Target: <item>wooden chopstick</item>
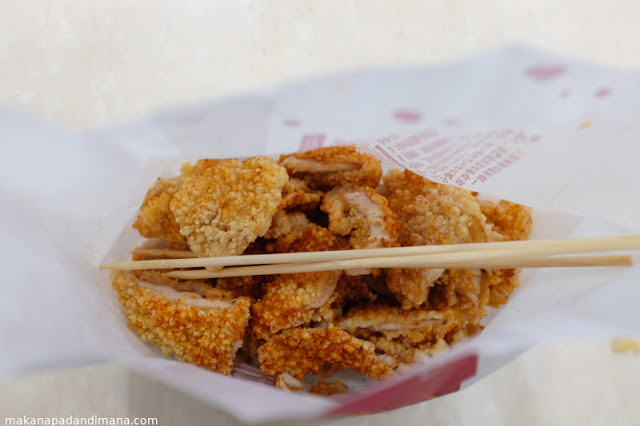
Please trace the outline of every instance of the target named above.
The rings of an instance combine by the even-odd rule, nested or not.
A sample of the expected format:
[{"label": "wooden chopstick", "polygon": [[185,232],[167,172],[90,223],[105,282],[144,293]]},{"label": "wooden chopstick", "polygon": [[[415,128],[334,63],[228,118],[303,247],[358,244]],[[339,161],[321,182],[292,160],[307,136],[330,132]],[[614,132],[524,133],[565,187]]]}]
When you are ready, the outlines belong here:
[{"label": "wooden chopstick", "polygon": [[539,240],[441,245],[350,250],[295,253],[246,255],[235,256],[145,260],[114,263],[100,266],[105,269],[135,270],[148,269],[164,269],[253,265],[308,263],[338,261],[342,260],[406,256],[447,254],[461,256],[460,260],[451,257],[439,258],[439,262],[448,262],[486,260],[499,257],[505,259],[520,258],[617,250],[640,249],[640,236],[633,236],[585,238],[579,239],[561,239]]},{"label": "wooden chopstick", "polygon": [[564,257],[550,258],[546,257],[530,258],[495,259],[462,261],[447,261],[444,257],[446,255],[420,255],[404,257],[382,257],[299,264],[277,264],[226,268],[219,271],[214,272],[203,269],[184,271],[172,271],[164,274],[170,278],[187,279],[199,279],[244,276],[312,272],[372,268],[431,268],[464,269],[517,268],[540,267],[577,267],[600,266],[629,266],[633,264],[631,255]]}]

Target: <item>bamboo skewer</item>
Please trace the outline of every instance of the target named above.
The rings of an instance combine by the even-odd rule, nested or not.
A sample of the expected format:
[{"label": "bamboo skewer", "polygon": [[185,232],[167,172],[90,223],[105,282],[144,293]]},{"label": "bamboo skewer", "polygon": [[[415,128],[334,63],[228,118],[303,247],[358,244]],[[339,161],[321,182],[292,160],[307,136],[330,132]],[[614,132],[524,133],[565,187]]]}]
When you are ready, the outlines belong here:
[{"label": "bamboo skewer", "polygon": [[[289,264],[340,261],[373,258],[379,259],[403,256],[405,258],[420,255],[430,255],[434,263],[448,263],[482,261],[493,259],[508,259],[617,250],[640,249],[640,235],[635,236],[605,237],[574,239],[564,239],[478,243],[386,248],[296,253],[247,255],[215,257],[146,260],[113,263],[99,266],[105,269],[136,270],[147,269],[163,269],[252,265]],[[380,264],[372,267],[385,267]]]},{"label": "bamboo skewer", "polygon": [[547,258],[549,257],[476,260],[470,261],[448,261],[441,256],[434,260],[435,255],[426,256],[422,255],[416,256],[357,259],[301,264],[277,264],[226,268],[215,272],[202,269],[183,271],[172,271],[164,274],[170,278],[187,279],[200,279],[260,275],[267,275],[291,273],[298,273],[369,268],[430,268],[463,269],[514,268],[541,267],[578,267],[601,266],[632,266],[632,257],[628,255],[565,257]]}]

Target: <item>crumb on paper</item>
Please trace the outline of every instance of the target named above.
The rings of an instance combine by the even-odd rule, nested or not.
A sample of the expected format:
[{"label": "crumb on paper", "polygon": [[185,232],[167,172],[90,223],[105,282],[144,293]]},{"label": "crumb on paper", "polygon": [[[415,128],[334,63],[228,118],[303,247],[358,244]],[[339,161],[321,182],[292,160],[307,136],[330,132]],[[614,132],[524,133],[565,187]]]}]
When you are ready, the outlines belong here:
[{"label": "crumb on paper", "polygon": [[611,344],[613,351],[617,353],[632,352],[637,355],[640,355],[640,340],[634,338],[622,337],[618,337],[613,340]]},{"label": "crumb on paper", "polygon": [[344,383],[338,380],[332,380],[331,382],[321,381],[317,384],[311,387],[310,392],[316,394],[324,395],[328,396],[342,394],[348,392],[348,386]]}]

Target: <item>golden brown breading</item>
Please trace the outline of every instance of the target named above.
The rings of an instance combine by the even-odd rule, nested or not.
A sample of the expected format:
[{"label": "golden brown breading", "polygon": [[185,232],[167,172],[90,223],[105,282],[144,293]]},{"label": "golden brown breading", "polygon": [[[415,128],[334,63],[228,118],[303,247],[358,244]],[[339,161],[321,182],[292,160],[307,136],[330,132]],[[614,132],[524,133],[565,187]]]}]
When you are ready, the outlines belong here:
[{"label": "golden brown breading", "polygon": [[490,269],[482,271],[482,286],[488,289],[489,297],[488,304],[493,307],[498,307],[507,302],[510,295],[520,285],[519,274],[520,269]]},{"label": "golden brown breading", "polygon": [[[403,226],[401,241],[403,246],[464,243],[489,241],[493,235],[479,204],[471,192],[466,190],[433,182],[410,171],[391,170],[383,178],[391,209],[398,213]],[[443,271],[442,269],[396,270],[388,271],[387,285],[406,309],[422,305],[427,299],[429,289]]]},{"label": "golden brown breading", "polygon": [[292,177],[303,180],[313,189],[328,190],[337,186],[368,186],[376,188],[382,175],[381,163],[378,159],[368,154],[359,152],[354,145],[322,148],[310,151],[295,153],[281,156],[279,161],[287,170]]},{"label": "golden brown breading", "polygon": [[344,274],[340,277],[335,292],[337,296],[337,300],[341,306],[355,303],[365,301],[373,302],[377,299],[377,295],[371,291],[366,282],[369,277],[367,276],[351,276]]},{"label": "golden brown breading", "polygon": [[243,336],[249,320],[250,302],[248,298],[239,298],[233,301],[204,298],[193,292],[178,292],[169,287],[147,284],[140,281],[131,272],[115,271],[111,274],[112,284],[123,307],[123,311],[129,322],[128,327],[137,332],[142,340],[152,342],[160,348],[165,356],[174,355],[176,359],[187,362],[225,374],[231,374],[233,359],[242,342]]},{"label": "golden brown breading", "polygon": [[[260,338],[265,338],[283,329],[298,326],[306,323],[313,319],[325,305],[329,303],[341,275],[341,271],[318,272],[276,275],[274,280],[264,285],[264,296],[252,306],[253,315],[252,324],[253,332]],[[289,252],[325,251],[335,248],[339,242],[336,236],[328,230],[311,223],[306,229],[293,240],[287,240],[286,245],[279,247]],[[333,315],[331,311],[323,310],[323,314]]]},{"label": "golden brown breading", "polygon": [[311,223],[303,212],[288,212],[281,208],[279,208],[273,216],[271,225],[267,232],[265,233],[264,238],[269,239],[278,239],[286,236],[296,231],[296,236],[303,232]]},{"label": "golden brown breading", "polygon": [[169,206],[174,195],[179,189],[183,182],[183,177],[177,177],[168,179],[158,178],[153,186],[149,189],[141,206],[139,214],[137,219],[133,226],[144,238],[158,238],[179,243],[186,242],[186,238],[180,234],[180,227],[177,223],[174,215]]},{"label": "golden brown breading", "polygon": [[210,283],[205,280],[180,280],[169,278],[164,274],[168,271],[167,270],[136,270],[132,272],[137,278],[148,283],[170,287],[179,292],[192,292],[206,298],[224,299],[227,300],[236,298],[239,296],[230,291],[226,291],[222,289],[215,287]]},{"label": "golden brown breading", "polygon": [[312,323],[331,323],[339,319],[342,315],[344,309],[356,303],[366,301],[371,302],[377,300],[377,295],[372,292],[368,287],[365,281],[369,276],[360,275],[358,276],[351,276],[346,274],[342,274],[333,293],[326,302],[325,304],[316,310],[310,319]]},{"label": "golden brown breading", "polygon": [[395,247],[400,245],[399,241],[402,227],[397,214],[392,211],[386,198],[380,195],[372,187],[337,187],[326,194],[320,208],[329,215],[329,229],[333,232],[345,236],[350,236],[349,241],[350,248],[357,249],[387,247]]},{"label": "golden brown breading", "polygon": [[428,327],[434,329],[444,327],[449,327],[449,324],[463,319],[461,313],[446,309],[438,310],[415,309],[411,310],[404,310],[399,307],[385,304],[366,303],[353,308],[338,321],[337,320],[336,325],[348,331],[352,331],[356,329],[363,328],[378,332],[403,331]]},{"label": "golden brown breading", "polygon": [[449,308],[438,310],[417,309],[407,310],[394,306],[368,303],[355,307],[335,324],[357,337],[374,343],[377,350],[392,357],[400,364],[412,363],[420,356],[429,355],[448,347],[454,336],[459,337],[462,330],[466,330],[469,324],[475,324],[480,319],[480,315],[470,315],[470,312],[456,308]]},{"label": "golden brown breading", "polygon": [[533,223],[532,216],[532,211],[530,207],[517,204],[503,200],[496,203],[481,200],[480,205],[483,213],[486,217],[488,222],[493,225],[493,230],[501,234],[505,241],[526,240],[531,236]]},{"label": "golden brown breading", "polygon": [[385,270],[387,288],[393,293],[395,298],[400,302],[405,309],[409,309],[423,305],[426,301],[428,297],[430,289],[434,284],[436,279],[441,275],[444,270],[431,268],[431,269],[424,268],[420,269],[417,268],[407,269],[394,268]]},{"label": "golden brown breading", "polygon": [[193,165],[189,163],[184,163],[181,167],[181,172],[183,177],[191,176],[191,177],[202,174],[206,170],[213,167],[216,167],[223,164],[227,160],[219,159],[203,159],[199,160]]},{"label": "golden brown breading", "polygon": [[[489,223],[493,225],[493,231],[500,234],[500,239],[505,241],[522,240],[528,239],[532,232],[532,208],[502,200],[497,203],[486,201],[480,203],[483,211]],[[488,304],[493,307],[497,307],[507,302],[509,295],[520,285],[518,269],[492,269],[482,271],[482,286],[488,289],[489,295]]]},{"label": "golden brown breading", "polygon": [[187,177],[181,187],[175,194],[169,206],[180,226],[180,233],[186,237],[191,249],[200,256],[220,256],[241,254],[250,243],[266,233],[282,198],[282,189],[288,178],[286,170],[267,157],[256,157],[245,161],[229,160],[215,167],[207,168],[195,177]]},{"label": "golden brown breading", "polygon": [[[446,309],[454,306],[464,310],[474,310],[477,308],[483,308],[487,303],[489,299],[488,287],[484,286],[480,276],[480,271],[465,269],[447,269],[443,273],[435,282],[429,293],[429,296],[425,307],[438,310]],[[487,313],[484,309],[473,313],[473,315],[478,315],[483,316]]]},{"label": "golden brown breading", "polygon": [[398,213],[403,224],[402,243],[407,246],[442,244],[453,244],[471,242],[483,242],[488,241],[490,230],[479,204],[470,191],[455,187],[436,183],[410,171],[390,170],[383,179],[389,193],[389,204],[393,211]]},{"label": "golden brown breading", "polygon": [[315,394],[328,395],[326,396],[345,393],[349,390],[348,386],[339,380],[334,380],[330,382],[327,381],[330,377],[342,370],[342,366],[333,364],[326,363],[319,373],[319,378],[316,384],[312,386],[309,392]]},{"label": "golden brown breading", "polygon": [[249,297],[254,301],[264,296],[264,286],[266,282],[273,280],[274,279],[270,276],[255,275],[257,276],[249,276],[231,277],[217,278],[216,285],[217,288],[231,293],[238,297],[242,296]]},{"label": "golden brown breading", "polygon": [[306,211],[315,209],[318,205],[324,194],[323,192],[310,189],[305,181],[298,179],[290,178],[283,189],[283,196],[280,208],[289,210]]},{"label": "golden brown breading", "polygon": [[274,253],[299,252],[337,250],[347,248],[345,242],[341,237],[318,225],[312,223],[301,233],[293,232],[281,238],[274,243],[267,246],[267,252]]},{"label": "golden brown breading", "polygon": [[253,317],[252,322],[252,328],[257,337],[265,338],[281,330],[301,325],[310,321],[318,309],[323,307],[328,302],[334,291],[341,273],[340,271],[328,271],[326,272],[317,272],[279,275],[271,282],[266,285],[264,296],[252,306]]},{"label": "golden brown breading", "polygon": [[258,356],[261,366],[261,370],[266,374],[272,375],[282,373],[287,373],[299,380],[303,379],[306,374],[318,374],[326,363],[331,363],[352,369],[361,374],[377,379],[390,375],[392,371],[388,358],[376,354],[374,345],[353,336],[340,328],[329,326],[325,328],[294,328],[285,330],[272,337],[258,349]]}]

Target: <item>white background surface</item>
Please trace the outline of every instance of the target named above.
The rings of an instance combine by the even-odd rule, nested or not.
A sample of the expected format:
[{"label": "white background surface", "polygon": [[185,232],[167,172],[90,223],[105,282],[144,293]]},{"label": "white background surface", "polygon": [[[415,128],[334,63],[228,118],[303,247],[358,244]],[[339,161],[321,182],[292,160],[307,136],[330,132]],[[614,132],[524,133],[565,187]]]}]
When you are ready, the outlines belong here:
[{"label": "white background surface", "polygon": [[[624,69],[640,69],[640,3],[631,0],[587,1],[385,1],[185,1],[65,0],[0,0],[0,105],[22,109],[71,128],[90,128],[136,118],[167,106],[198,101],[330,71],[396,64],[436,64],[506,43],[516,42]],[[640,358],[629,354],[612,354],[608,341],[594,342],[563,342],[534,349],[505,368],[456,394],[388,413],[319,423],[340,425],[401,423],[406,424],[584,424],[640,424],[640,395],[636,389],[640,374]],[[234,420],[195,400],[112,365],[25,377],[0,383],[0,416],[158,416],[161,424],[236,424]]]}]

